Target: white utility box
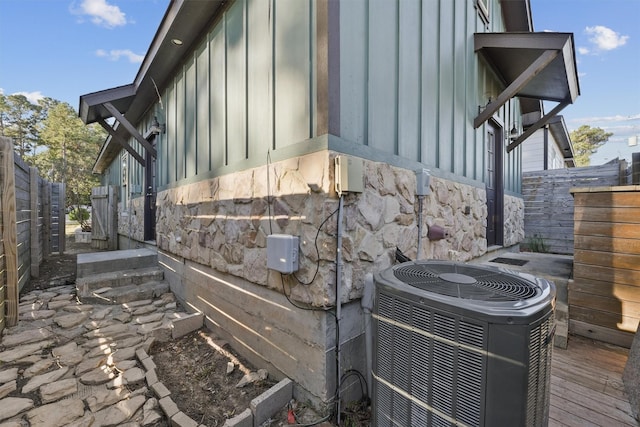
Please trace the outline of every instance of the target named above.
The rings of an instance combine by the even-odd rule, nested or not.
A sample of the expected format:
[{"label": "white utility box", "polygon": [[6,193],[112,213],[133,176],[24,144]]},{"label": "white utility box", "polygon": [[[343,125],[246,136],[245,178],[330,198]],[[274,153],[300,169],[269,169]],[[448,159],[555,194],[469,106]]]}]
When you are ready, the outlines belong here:
[{"label": "white utility box", "polygon": [[298,259],[299,237],[290,235],[278,234],[275,234],[267,236],[267,268],[278,271],[285,274],[289,274],[298,270]]}]

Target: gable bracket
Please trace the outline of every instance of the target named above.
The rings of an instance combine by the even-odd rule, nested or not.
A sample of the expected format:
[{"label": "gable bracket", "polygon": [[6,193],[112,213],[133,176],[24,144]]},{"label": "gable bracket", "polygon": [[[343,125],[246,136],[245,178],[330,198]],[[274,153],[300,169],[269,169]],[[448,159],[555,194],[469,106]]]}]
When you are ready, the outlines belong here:
[{"label": "gable bracket", "polygon": [[145,166],[145,162],[142,156],[136,151],[131,146],[128,142],[123,139],[118,135],[116,133],[112,126],[109,125],[105,120],[100,117],[99,116],[96,120],[110,135],[114,141],[120,145],[130,154],[143,166]]},{"label": "gable bracket", "polygon": [[131,136],[144,146],[148,153],[150,153],[153,157],[157,157],[157,153],[154,147],[138,131],[110,102],[106,102],[102,104],[107,111],[120,123]]},{"label": "gable bracket", "polygon": [[523,133],[516,139],[508,145],[506,149],[507,153],[509,153],[530,136],[537,130],[546,124],[564,108],[572,102],[570,100],[566,100],[561,102],[548,113],[546,114],[539,120],[531,126]]},{"label": "gable bracket", "polygon": [[498,111],[507,101],[515,96],[521,90],[550,63],[559,55],[559,50],[550,49],[545,51],[530,65],[504,90],[500,94],[494,101],[490,102],[478,116],[474,120],[474,128],[478,128]]}]

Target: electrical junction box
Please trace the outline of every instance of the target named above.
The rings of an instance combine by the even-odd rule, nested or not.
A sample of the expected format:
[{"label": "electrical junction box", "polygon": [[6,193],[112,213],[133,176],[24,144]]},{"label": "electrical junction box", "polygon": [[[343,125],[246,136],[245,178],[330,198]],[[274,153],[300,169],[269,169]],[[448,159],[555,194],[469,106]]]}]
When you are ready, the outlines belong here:
[{"label": "electrical junction box", "polygon": [[364,188],[363,181],[363,164],[362,159],[342,155],[335,158],[335,189],[339,196],[346,192],[363,192]]},{"label": "electrical junction box", "polygon": [[298,259],[299,237],[290,235],[278,234],[275,234],[267,236],[267,268],[278,271],[284,274],[289,274],[298,270]]},{"label": "electrical junction box", "polygon": [[416,195],[420,196],[424,196],[430,194],[430,173],[428,169],[424,169],[416,171]]}]

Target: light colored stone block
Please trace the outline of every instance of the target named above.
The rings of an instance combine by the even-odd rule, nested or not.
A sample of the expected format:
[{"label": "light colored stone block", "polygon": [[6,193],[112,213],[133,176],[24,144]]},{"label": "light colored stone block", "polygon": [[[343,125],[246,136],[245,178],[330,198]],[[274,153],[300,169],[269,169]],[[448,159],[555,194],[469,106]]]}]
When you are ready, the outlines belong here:
[{"label": "light colored stone block", "polygon": [[164,397],[159,400],[159,404],[165,414],[168,418],[170,418],[174,415],[179,412],[179,409],[175,403],[170,397],[166,396],[167,397]]},{"label": "light colored stone block", "polygon": [[226,420],[223,427],[253,427],[253,414],[248,407],[246,410],[232,418]]},{"label": "light colored stone block", "polygon": [[147,372],[145,376],[146,380],[148,386],[152,386],[158,382],[158,379],[157,374],[155,369],[147,371]]},{"label": "light colored stone block", "polygon": [[151,388],[157,396],[161,399],[170,395],[171,393],[165,385],[161,382],[157,382],[152,385],[150,385]]},{"label": "light colored stone block", "polygon": [[254,427],[257,427],[280,410],[292,399],[293,393],[293,383],[290,379],[286,378],[281,381],[259,396],[253,399],[250,403],[250,408],[253,414],[254,422]]},{"label": "light colored stone block", "polygon": [[198,427],[198,423],[181,411],[177,412],[171,419],[171,425],[174,427]]},{"label": "light colored stone block", "polygon": [[191,314],[183,314],[179,317],[172,321],[172,338],[174,339],[179,338],[203,327],[204,323],[204,317],[203,313],[193,313]]}]

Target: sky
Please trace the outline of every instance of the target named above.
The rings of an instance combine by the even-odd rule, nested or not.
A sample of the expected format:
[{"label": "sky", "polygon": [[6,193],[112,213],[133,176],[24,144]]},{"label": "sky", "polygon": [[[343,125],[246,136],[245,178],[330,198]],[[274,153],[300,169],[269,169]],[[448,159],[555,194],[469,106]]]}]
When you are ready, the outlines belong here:
[{"label": "sky", "polygon": [[6,95],[22,93],[33,102],[44,96],[66,102],[77,109],[80,95],[132,83],[168,6],[170,0],[0,0],[0,89]]},{"label": "sky", "polygon": [[[66,102],[77,109],[80,95],[132,83],[168,6],[170,0],[0,0],[0,91],[6,95],[22,93],[33,102],[44,96]],[[572,32],[574,36],[581,97],[561,111],[570,132],[584,124],[615,133],[591,160],[591,165],[600,164],[618,157],[631,159],[631,152],[640,151],[640,0],[530,0],[535,31]],[[630,136],[638,136],[638,146],[628,146]],[[552,104],[544,107],[549,111]]]},{"label": "sky", "polygon": [[[534,31],[573,32],[576,51],[576,59],[581,94],[574,104],[567,106],[560,114],[564,116],[569,132],[583,125],[600,128],[615,134],[591,158],[591,165],[603,164],[617,157],[631,160],[631,153],[640,151],[640,0],[531,0]],[[638,146],[628,147],[630,136],[638,136]],[[549,111],[549,105],[544,108]]]}]

